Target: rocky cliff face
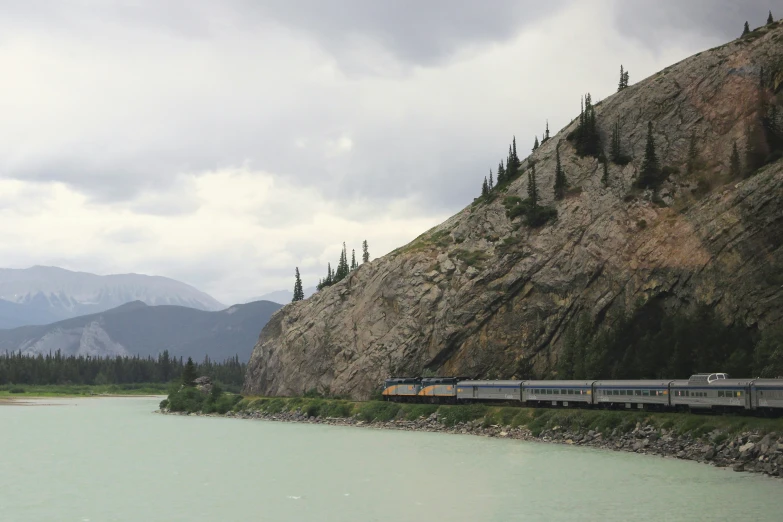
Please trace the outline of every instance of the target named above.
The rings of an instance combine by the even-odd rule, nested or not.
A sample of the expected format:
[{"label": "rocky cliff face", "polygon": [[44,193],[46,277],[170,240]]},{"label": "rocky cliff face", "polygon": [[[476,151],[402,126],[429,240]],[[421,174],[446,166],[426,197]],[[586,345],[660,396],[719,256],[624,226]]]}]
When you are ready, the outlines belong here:
[{"label": "rocky cliff face", "polygon": [[[596,104],[596,114],[603,145],[607,150],[612,126],[619,121],[623,150],[634,159],[624,167],[609,163],[609,185],[602,184],[603,165],[593,157],[579,157],[566,137],[577,125],[573,122],[522,162],[524,172],[534,160],[544,203],[556,206],[559,218],[536,230],[506,216],[505,196],[527,197],[527,175],[523,175],[491,202],[476,203],[391,254],[360,267],[345,280],[301,302],[288,305],[276,313],[263,330],[251,358],[244,391],[259,394],[297,394],[314,387],[364,399],[390,374],[419,374],[424,368],[450,375],[512,375],[520,359],[528,359],[539,369],[552,368],[566,328],[586,312],[600,328],[648,300],[659,299],[671,310],[710,305],[725,322],[762,330],[783,320],[783,160],[773,161],[748,179],[730,179],[730,157],[735,141],[742,155],[750,128],[758,121],[760,96],[783,110],[783,24],[777,23],[726,45],[693,56]],[[648,120],[652,122],[658,157],[670,174],[657,193],[632,188],[643,159]],[[552,202],[556,146],[572,189],[564,201]],[[686,174],[691,138],[695,135],[698,169]],[[769,81],[760,89],[761,67]]]}]

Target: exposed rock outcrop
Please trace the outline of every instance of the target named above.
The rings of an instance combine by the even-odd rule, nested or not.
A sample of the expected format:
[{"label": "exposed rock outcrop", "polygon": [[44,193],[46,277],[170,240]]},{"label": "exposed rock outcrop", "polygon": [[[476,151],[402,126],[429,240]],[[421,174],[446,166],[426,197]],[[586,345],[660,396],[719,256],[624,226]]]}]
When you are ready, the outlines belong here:
[{"label": "exposed rock outcrop", "polygon": [[[596,115],[603,143],[609,143],[612,125],[619,121],[623,150],[634,158],[627,166],[609,165],[609,187],[602,185],[603,166],[593,157],[578,157],[566,136],[576,128],[576,120],[521,162],[524,171],[534,159],[544,203],[552,204],[556,146],[573,191],[557,204],[558,220],[536,230],[506,216],[504,196],[526,197],[527,177],[521,176],[495,201],[472,205],[402,248],[362,266],[339,283],[277,312],[262,331],[249,364],[244,391],[264,395],[299,394],[313,388],[365,399],[390,374],[418,373],[424,368],[451,375],[484,375],[494,371],[509,375],[522,357],[541,368],[551,367],[566,328],[584,311],[600,324],[646,301],[659,298],[672,311],[706,303],[726,322],[762,329],[783,320],[783,288],[778,274],[783,270],[783,161],[776,160],[748,179],[729,181],[731,151],[735,141],[742,151],[750,124],[758,120],[761,68],[773,77],[783,71],[783,24],[776,23],[748,37],[691,57],[596,104]],[[671,174],[656,194],[631,189],[643,159],[648,120],[652,121],[658,156]],[[691,136],[696,136],[700,166],[697,174],[685,174]],[[783,96],[779,85],[776,92],[763,92],[766,97]]]}]

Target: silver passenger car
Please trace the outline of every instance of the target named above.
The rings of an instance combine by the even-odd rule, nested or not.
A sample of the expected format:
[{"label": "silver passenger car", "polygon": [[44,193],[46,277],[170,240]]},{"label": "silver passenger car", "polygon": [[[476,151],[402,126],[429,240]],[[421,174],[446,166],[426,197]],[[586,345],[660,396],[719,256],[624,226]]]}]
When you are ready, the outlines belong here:
[{"label": "silver passenger car", "polygon": [[711,409],[720,410],[743,409],[752,409],[750,387],[752,381],[748,379],[731,379],[725,374],[697,374],[692,376],[687,380],[674,380],[671,385],[671,406],[680,409],[686,408],[700,410]]},{"label": "silver passenger car", "polygon": [[522,386],[522,400],[526,403],[533,405],[558,405],[567,406],[571,405],[592,404],[592,381],[564,380],[554,380],[550,381],[523,381]]},{"label": "silver passenger car", "polygon": [[594,382],[595,404],[602,404],[607,406],[642,409],[647,405],[662,408],[669,406],[669,380],[606,380]]},{"label": "silver passenger car", "polygon": [[783,379],[755,379],[751,385],[751,405],[753,409],[773,411],[779,411],[783,406]]},{"label": "silver passenger car", "polygon": [[483,400],[498,401],[519,401],[521,397],[520,390],[522,380],[489,380],[485,381],[471,380],[466,380],[457,382],[457,399],[462,400],[479,401]]}]

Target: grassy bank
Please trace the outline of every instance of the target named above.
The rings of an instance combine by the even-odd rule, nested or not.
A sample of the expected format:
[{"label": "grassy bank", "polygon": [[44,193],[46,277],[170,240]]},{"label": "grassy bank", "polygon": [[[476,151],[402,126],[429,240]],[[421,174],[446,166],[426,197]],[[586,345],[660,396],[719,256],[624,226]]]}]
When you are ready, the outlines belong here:
[{"label": "grassy bank", "polygon": [[257,398],[249,397],[241,400],[234,406],[233,411],[246,412],[257,411],[270,414],[298,411],[311,417],[330,417],[345,418],[354,417],[366,422],[388,422],[394,420],[406,420],[411,421],[437,413],[439,422],[447,426],[453,426],[459,423],[477,421],[486,427],[493,426],[527,427],[536,436],[543,431],[557,427],[570,430],[592,430],[602,433],[624,433],[632,431],[638,423],[651,425],[659,429],[673,430],[678,434],[700,438],[717,431],[724,437],[745,431],[756,431],[760,433],[783,432],[783,419],[768,419],[735,415],[709,415],[703,414],[561,409],[555,409],[488,406],[482,404],[447,406],[415,404],[400,404],[380,401],[356,402],[346,400],[314,398]]},{"label": "grassy bank", "polygon": [[108,395],[166,395],[169,385],[160,383],[143,383],[141,384],[100,385],[0,385],[0,397],[76,397]]}]

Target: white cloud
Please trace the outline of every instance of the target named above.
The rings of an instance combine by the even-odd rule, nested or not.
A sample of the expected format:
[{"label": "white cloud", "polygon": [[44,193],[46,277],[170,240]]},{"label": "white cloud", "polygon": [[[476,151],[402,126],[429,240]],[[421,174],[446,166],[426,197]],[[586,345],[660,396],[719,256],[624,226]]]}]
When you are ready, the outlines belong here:
[{"label": "white cloud", "polygon": [[[668,31],[666,41],[650,46],[619,31],[612,15],[617,3],[558,2],[558,10],[537,9],[534,25],[523,25],[512,2],[499,3],[495,14],[462,12],[441,18],[437,9],[421,7],[421,15],[364,8],[356,16],[368,23],[347,31],[348,18],[302,20],[284,4],[257,10],[246,4],[160,2],[153,7],[84,3],[31,8],[19,3],[0,22],[0,67],[5,71],[0,106],[0,249],[5,267],[49,264],[102,273],[135,271],[179,278],[229,303],[292,285],[293,266],[300,266],[306,285],[313,285],[337,259],[342,240],[358,250],[366,238],[375,257],[404,244],[470,202],[488,169],[502,158],[513,133],[523,154],[548,121],[554,133],[578,113],[580,95],[589,90],[597,100],[614,92],[620,63],[630,69],[632,83],[719,40],[708,32]],[[373,18],[380,14],[402,25]]]}]

